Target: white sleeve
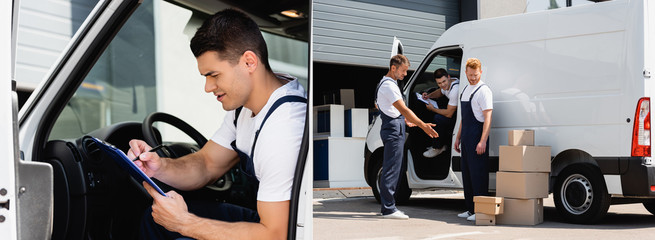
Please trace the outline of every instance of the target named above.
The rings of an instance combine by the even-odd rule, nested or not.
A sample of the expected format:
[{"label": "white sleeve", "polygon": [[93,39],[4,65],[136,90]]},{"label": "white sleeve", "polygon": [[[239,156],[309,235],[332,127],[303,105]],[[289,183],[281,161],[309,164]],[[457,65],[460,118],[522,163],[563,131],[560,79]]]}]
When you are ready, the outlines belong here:
[{"label": "white sleeve", "polygon": [[402,96],[399,89],[393,82],[389,81],[385,81],[382,85],[379,90],[379,97],[382,96],[382,98],[386,101],[391,105],[395,102],[403,98],[402,97]]},{"label": "white sleeve", "polygon": [[235,111],[228,111],[225,116],[223,122],[221,126],[214,134],[211,139],[211,140],[220,145],[228,149],[232,149],[231,144],[236,138],[236,129],[234,125],[234,119]]},{"label": "white sleeve", "polygon": [[481,88],[478,94],[481,96],[477,98],[478,103],[480,107],[483,111],[486,110],[493,109],[493,98],[491,89],[487,86],[482,89]]},{"label": "white sleeve", "polygon": [[447,97],[448,97],[449,101],[448,100],[448,105],[453,106],[458,106],[458,97],[459,85],[460,84],[452,86],[452,87]]},{"label": "white sleeve", "polygon": [[302,141],[305,122],[306,103],[293,103],[283,104],[273,112],[263,127],[257,140],[254,158],[255,170],[260,182],[258,191],[257,200],[269,202],[284,201],[290,200],[295,170]]}]

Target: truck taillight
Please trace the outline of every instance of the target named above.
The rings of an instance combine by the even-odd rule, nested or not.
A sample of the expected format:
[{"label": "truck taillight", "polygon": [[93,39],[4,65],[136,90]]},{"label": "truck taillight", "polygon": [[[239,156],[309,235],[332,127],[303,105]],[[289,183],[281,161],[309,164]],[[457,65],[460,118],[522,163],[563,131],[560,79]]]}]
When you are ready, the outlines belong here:
[{"label": "truck taillight", "polygon": [[632,157],[651,157],[651,141],[650,136],[651,130],[650,125],[650,100],[647,96],[639,100],[635,114],[635,119],[633,128],[632,145]]}]

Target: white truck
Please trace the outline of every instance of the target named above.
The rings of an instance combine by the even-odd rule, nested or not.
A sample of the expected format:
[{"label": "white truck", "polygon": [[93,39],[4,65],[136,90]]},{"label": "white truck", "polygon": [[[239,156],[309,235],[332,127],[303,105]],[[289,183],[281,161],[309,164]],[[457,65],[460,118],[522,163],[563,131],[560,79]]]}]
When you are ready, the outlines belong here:
[{"label": "white truck", "polygon": [[[227,1],[203,0],[171,0],[171,4],[158,0],[140,8],[144,0],[100,0],[91,12],[41,83],[19,111],[15,77],[18,0],[0,2],[0,155],[0,240],[26,239],[137,239],[141,217],[152,201],[144,188],[107,156],[90,140],[95,137],[115,145],[126,153],[130,139],[144,139],[152,146],[164,143],[168,156],[181,156],[197,150],[206,140],[199,132],[182,120],[160,112],[168,105],[144,99],[164,87],[162,76],[153,74],[151,78],[133,78],[134,72],[155,72],[144,63],[150,57],[162,62],[171,61],[180,66],[186,61],[196,62],[188,48],[188,38],[182,31],[188,26],[192,34],[201,22],[215,12],[231,6]],[[290,204],[288,238],[311,238],[311,195],[307,193],[311,185],[311,175],[305,168],[309,134],[305,129],[304,143],[298,158]],[[218,181],[197,191],[180,193],[186,198],[239,204],[256,201],[253,195],[245,196],[245,191],[235,190],[235,186],[251,187],[233,170]],[[185,59],[164,54],[157,56],[140,48],[138,44],[154,34],[149,26],[153,21],[161,24],[165,20],[186,42],[181,46]],[[202,81],[197,81],[197,91],[191,93],[176,89],[175,94],[169,93],[166,97],[185,103],[185,107],[199,112],[218,127],[221,119],[206,117],[211,113],[201,111],[203,104],[188,99],[201,94]],[[298,24],[307,24],[308,19],[282,21],[267,17],[257,17],[258,12],[243,10],[250,14],[264,30],[283,31]],[[191,137],[192,145],[186,138],[164,138],[163,125],[152,125],[156,121],[167,122]],[[191,73],[175,81],[193,85],[198,73],[195,68],[175,67],[173,71]],[[116,76],[107,73],[109,63],[122,67],[130,64],[130,70],[114,71],[126,75]],[[153,4],[160,7],[165,3],[170,15],[153,17]],[[308,7],[309,1],[285,1],[288,7]],[[276,6],[280,1],[270,1],[260,7]],[[176,47],[168,45],[166,51],[174,51]]]},{"label": "white truck", "polygon": [[[651,154],[651,137],[650,98],[655,93],[652,72],[655,68],[655,2],[643,0],[616,0],[595,4],[460,23],[447,30],[436,42],[404,86],[403,90],[408,107],[425,121],[429,121],[433,113],[426,111],[424,105],[413,94],[436,86],[431,73],[441,66],[460,79],[460,91],[468,84],[465,74],[460,74],[465,68],[466,59],[473,57],[481,59],[483,74],[481,79],[493,90],[494,104],[492,127],[490,135],[490,189],[495,189],[495,173],[498,169],[499,145],[507,145],[508,129],[535,129],[535,144],[551,146],[551,163],[550,186],[558,212],[569,221],[579,223],[593,223],[603,219],[610,204],[641,202],[649,212],[655,214],[655,168]],[[421,154],[432,141],[419,129],[408,128],[405,159],[407,171],[402,177],[396,197],[399,202],[409,199],[412,190],[441,188],[462,189],[460,155],[451,148],[435,158],[427,159]],[[377,197],[383,145],[379,137],[380,119],[376,118],[369,129],[366,146],[365,177]],[[451,136],[440,136],[454,140],[455,133]],[[456,130],[460,123],[457,118]]]}]

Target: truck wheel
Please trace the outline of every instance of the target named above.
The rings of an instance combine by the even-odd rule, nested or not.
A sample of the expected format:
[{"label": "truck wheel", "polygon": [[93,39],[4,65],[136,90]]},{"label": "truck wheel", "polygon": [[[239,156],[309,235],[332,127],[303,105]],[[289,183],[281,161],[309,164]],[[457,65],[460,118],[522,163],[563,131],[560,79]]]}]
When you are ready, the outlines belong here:
[{"label": "truck wheel", "polygon": [[[412,192],[408,185],[407,179],[406,172],[401,172],[401,174],[396,192],[394,197],[397,204],[402,204],[408,202]],[[375,198],[378,203],[382,202],[380,201],[380,183],[382,172],[382,160],[378,160],[373,169],[375,179],[374,180],[374,186],[372,186],[372,190]]]},{"label": "truck wheel", "polygon": [[591,224],[601,220],[607,212],[610,204],[611,198],[607,191],[605,183],[601,174],[593,165],[587,164],[575,164],[567,167],[558,175],[554,192],[554,202],[559,213],[568,221],[575,223]]},{"label": "truck wheel", "polygon": [[655,201],[652,201],[648,202],[644,202],[643,205],[651,214],[655,215]]}]

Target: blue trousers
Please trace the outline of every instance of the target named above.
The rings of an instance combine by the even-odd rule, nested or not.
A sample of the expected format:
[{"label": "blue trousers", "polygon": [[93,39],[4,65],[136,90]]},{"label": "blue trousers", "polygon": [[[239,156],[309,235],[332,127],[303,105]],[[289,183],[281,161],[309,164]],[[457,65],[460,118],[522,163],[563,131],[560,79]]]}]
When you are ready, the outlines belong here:
[{"label": "blue trousers", "polygon": [[[252,222],[259,222],[260,220],[257,212],[250,209],[226,203],[221,203],[205,201],[187,201],[188,211],[200,217],[207,218],[229,222],[237,222],[241,221]],[[139,239],[149,240],[154,239],[188,239],[176,232],[171,232],[154,222],[152,215],[152,208],[149,208],[145,213],[142,219],[141,228]]]},{"label": "blue trousers", "polygon": [[462,154],[461,163],[463,183],[466,207],[469,212],[474,213],[474,207],[473,196],[488,196],[489,176],[489,142],[487,141],[485,154],[479,155],[477,154],[476,149],[478,142],[473,139],[462,140],[461,146]]},{"label": "blue trousers", "polygon": [[390,118],[383,113],[381,114],[382,122],[381,130],[380,134],[384,145],[384,149],[381,181],[380,185],[381,213],[385,215],[393,213],[397,211],[394,197],[402,169],[404,145],[405,141],[405,124],[404,119],[402,116],[398,118]]},{"label": "blue trousers", "polygon": [[439,137],[435,139],[434,144],[432,145],[435,149],[439,149],[445,145],[450,146],[450,142],[451,140],[455,122],[453,118],[449,118],[444,116],[440,114],[434,114],[433,123],[437,126],[433,127],[439,135]]}]

